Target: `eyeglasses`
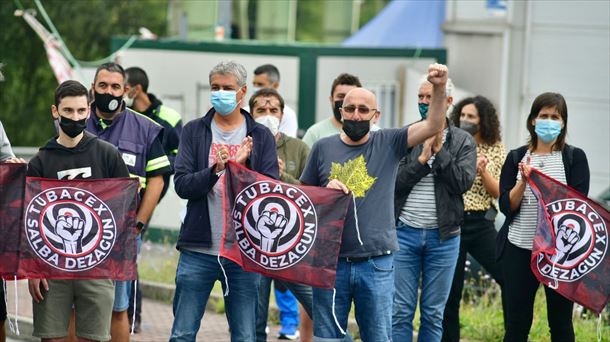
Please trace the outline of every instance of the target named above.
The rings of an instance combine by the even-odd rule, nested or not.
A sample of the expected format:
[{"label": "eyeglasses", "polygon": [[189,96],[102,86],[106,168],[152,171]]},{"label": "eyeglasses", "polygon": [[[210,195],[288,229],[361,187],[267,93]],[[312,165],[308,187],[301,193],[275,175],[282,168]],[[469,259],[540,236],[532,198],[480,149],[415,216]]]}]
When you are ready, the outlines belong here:
[{"label": "eyeglasses", "polygon": [[356,112],[356,109],[360,114],[364,115],[368,115],[372,110],[373,113],[377,112],[377,109],[372,109],[365,106],[360,106],[348,105],[348,106],[341,107],[343,111],[348,114],[352,114]]}]

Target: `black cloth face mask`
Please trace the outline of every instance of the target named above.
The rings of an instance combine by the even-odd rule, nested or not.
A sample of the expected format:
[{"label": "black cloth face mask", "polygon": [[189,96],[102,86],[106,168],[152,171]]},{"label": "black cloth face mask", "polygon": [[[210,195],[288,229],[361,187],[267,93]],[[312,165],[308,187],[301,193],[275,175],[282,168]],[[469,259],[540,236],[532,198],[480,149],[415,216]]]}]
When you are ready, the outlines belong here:
[{"label": "black cloth face mask", "polygon": [[123,99],[123,95],[119,96],[114,96],[109,93],[100,94],[102,93],[95,92],[94,94],[95,102],[95,106],[101,111],[105,113],[113,113],[118,110],[121,106]]},{"label": "black cloth face mask", "polygon": [[86,118],[81,120],[74,120],[61,116],[60,115],[59,121],[59,125],[62,131],[71,138],[75,138],[77,136],[82,133],[86,126]]},{"label": "black cloth face mask", "polygon": [[357,121],[353,120],[349,120],[343,119],[343,130],[350,139],[354,141],[358,141],[368,134],[370,130],[370,120]]},{"label": "black cloth face mask", "polygon": [[335,119],[339,122],[343,121],[342,120],[340,109],[342,106],[343,102],[342,100],[340,101],[336,101],[334,102],[333,113]]}]

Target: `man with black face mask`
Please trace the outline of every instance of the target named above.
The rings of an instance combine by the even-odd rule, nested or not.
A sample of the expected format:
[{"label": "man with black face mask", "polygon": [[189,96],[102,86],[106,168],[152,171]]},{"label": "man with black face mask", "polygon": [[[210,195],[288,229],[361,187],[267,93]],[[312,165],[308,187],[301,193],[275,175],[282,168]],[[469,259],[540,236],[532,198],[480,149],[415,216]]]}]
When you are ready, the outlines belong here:
[{"label": "man with black face mask", "polygon": [[375,95],[366,89],[360,88],[353,89],[346,94],[341,110],[343,125],[343,133],[321,139],[313,145],[307,164],[300,179],[303,184],[338,189],[353,196],[353,204],[349,207],[346,217],[337,266],[335,288],[332,290],[313,288],[314,338],[326,341],[344,341],[349,312],[353,301],[362,341],[391,341],[391,322],[394,279],[393,264],[393,252],[399,249],[394,224],[392,195],[399,161],[407,154],[410,147],[416,146],[437,133],[443,125],[445,109],[445,86],[449,72],[444,65],[434,64],[429,66],[428,79],[433,85],[433,95],[428,119],[403,128],[381,130],[370,132],[373,120],[381,114]]},{"label": "man with black face mask", "polygon": [[[112,145],[85,131],[85,122],[90,114],[86,88],[77,81],[69,80],[59,85],[55,92],[55,101],[51,109],[53,120],[59,120],[59,134],[47,142],[29,162],[27,175],[52,179],[91,179],[128,177],[129,173],[118,150]],[[56,341],[68,336],[68,325],[74,306],[76,335],[79,341],[106,341],[110,339],[110,324],[115,288],[112,279],[84,280],[63,280],[29,279],[28,284],[30,293],[33,299],[33,315],[34,335],[45,341],[51,340]]]},{"label": "man with black face mask", "polygon": [[[123,102],[123,98],[125,94],[125,72],[121,66],[115,63],[105,63],[97,69],[92,87],[94,92],[94,101],[91,106],[91,114],[86,124],[86,129],[100,138],[112,144],[118,148],[131,176],[139,178],[141,187],[139,205],[137,213],[137,226],[133,228],[141,233],[151,217],[153,211],[159,200],[164,184],[164,176],[172,171],[169,160],[165,153],[161,140],[163,128],[152,120],[143,115],[126,108]],[[129,341],[129,324],[127,314],[131,289],[131,283],[116,281],[116,287],[112,326],[112,339],[118,341]],[[138,244],[142,243],[140,233],[138,239]]]},{"label": "man with black face mask", "polygon": [[315,142],[323,138],[331,135],[340,134],[342,129],[342,122],[340,110],[345,96],[351,89],[362,87],[361,83],[358,77],[347,73],[342,73],[333,82],[329,99],[333,113],[333,116],[330,117],[311,126],[304,135],[302,140],[311,148]]}]

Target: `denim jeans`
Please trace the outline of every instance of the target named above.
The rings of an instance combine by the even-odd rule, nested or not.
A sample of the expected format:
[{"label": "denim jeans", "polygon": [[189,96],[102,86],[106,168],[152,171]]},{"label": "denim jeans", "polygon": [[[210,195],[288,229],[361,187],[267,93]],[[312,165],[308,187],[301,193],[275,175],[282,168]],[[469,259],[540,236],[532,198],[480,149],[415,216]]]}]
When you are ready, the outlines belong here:
[{"label": "denim jeans", "polygon": [[[176,277],[176,290],[173,302],[174,319],[170,341],[195,341],[209,296],[216,280],[220,280],[225,292],[227,285],[217,256],[184,250],[180,254]],[[255,327],[256,307],[258,298],[259,274],[246,272],[237,264],[227,259],[221,257],[220,260],[228,278],[228,295],[224,297],[225,310],[231,334],[231,341],[242,342],[255,341]]]},{"label": "denim jeans", "polygon": [[[263,342],[267,340],[267,334],[265,331],[267,325],[269,302],[269,298],[272,278],[261,276],[260,283],[258,303],[256,322],[256,338],[257,342]],[[288,282],[273,280],[276,285],[280,284],[289,289],[307,312],[310,317],[312,317],[312,288],[306,285]],[[296,320],[298,321],[298,310]]]},{"label": "denim jeans", "polygon": [[397,228],[397,235],[400,249],[396,254],[394,262],[395,270],[395,291],[392,323],[393,341],[413,341],[413,319],[418,299],[418,290],[421,276],[422,284],[420,308],[421,318],[418,336],[418,341],[432,342],[441,340],[443,315],[444,310],[450,290],[459,250],[460,237],[458,236],[440,242],[439,229],[421,229],[410,227],[399,221]]},{"label": "denim jeans", "polygon": [[348,315],[353,301],[355,306],[355,315],[359,328],[362,341],[386,342],[391,339],[391,303],[394,292],[393,287],[394,279],[393,254],[374,257],[364,261],[351,262],[343,258],[339,258],[336,274],[335,295],[332,290],[313,288],[313,300],[314,342],[351,341],[350,337],[343,334],[337,325],[347,332]]}]

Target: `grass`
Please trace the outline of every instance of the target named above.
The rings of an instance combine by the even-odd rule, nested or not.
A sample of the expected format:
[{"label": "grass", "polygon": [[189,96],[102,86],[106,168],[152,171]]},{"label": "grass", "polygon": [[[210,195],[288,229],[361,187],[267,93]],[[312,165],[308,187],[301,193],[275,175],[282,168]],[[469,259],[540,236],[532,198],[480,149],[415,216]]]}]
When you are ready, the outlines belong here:
[{"label": "grass", "polygon": [[[499,286],[482,273],[476,279],[472,278],[466,282],[460,313],[461,325],[461,338],[467,341],[501,341],[504,333],[500,292]],[[173,245],[144,242],[140,261],[138,266],[141,279],[169,284],[174,284],[179,254]],[[534,319],[530,332],[529,341],[541,342],[550,341],[550,336],[547,321],[546,303],[544,292],[541,286],[536,296]],[[573,321],[577,341],[597,341],[597,319],[591,315],[584,317],[576,314]],[[216,303],[215,311],[219,313],[224,313],[224,303],[222,299],[222,289],[219,281],[211,292],[221,299]],[[610,328],[607,312],[601,324],[601,341],[610,342]],[[414,320],[414,329],[419,329],[419,310],[417,310]],[[272,290],[270,301],[274,301],[274,294]],[[277,317],[271,317],[272,322],[277,321]],[[353,319],[353,307],[351,316]]]},{"label": "grass", "polygon": [[[460,314],[461,338],[468,341],[501,341],[504,333],[502,311],[499,286],[487,277],[483,275],[477,283],[473,280],[467,281],[462,302]],[[546,299],[541,285],[537,293],[534,308],[534,317],[529,336],[529,341],[542,342],[551,341],[547,320]],[[597,341],[597,317],[583,315],[575,313],[573,321],[577,341]],[[601,326],[601,341],[610,342],[610,330],[608,313],[606,312],[602,319]]]}]

